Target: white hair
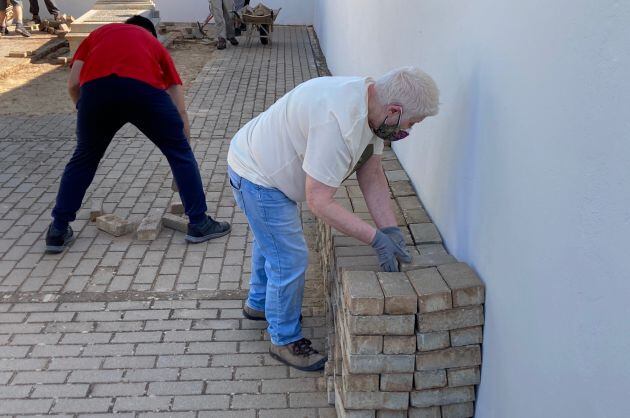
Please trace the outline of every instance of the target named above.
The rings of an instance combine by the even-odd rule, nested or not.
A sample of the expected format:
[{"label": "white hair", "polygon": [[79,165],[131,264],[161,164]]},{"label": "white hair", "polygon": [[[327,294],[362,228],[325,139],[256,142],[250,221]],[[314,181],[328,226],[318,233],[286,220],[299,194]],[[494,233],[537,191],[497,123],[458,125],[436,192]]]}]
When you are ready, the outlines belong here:
[{"label": "white hair", "polygon": [[408,117],[424,117],[433,116],[437,114],[439,110],[439,90],[435,82],[428,74],[417,68],[409,66],[393,70],[378,78],[375,83],[375,87],[378,100],[384,105],[393,104],[398,104],[402,106],[404,115]]}]

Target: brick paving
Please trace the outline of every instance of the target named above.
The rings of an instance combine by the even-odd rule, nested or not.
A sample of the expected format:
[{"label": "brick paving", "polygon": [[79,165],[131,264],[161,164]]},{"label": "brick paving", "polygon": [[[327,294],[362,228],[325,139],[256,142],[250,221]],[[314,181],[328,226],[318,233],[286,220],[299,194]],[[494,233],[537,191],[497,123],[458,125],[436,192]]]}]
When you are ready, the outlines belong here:
[{"label": "brick paving", "polygon": [[[189,88],[188,97],[194,147],[202,174],[211,216],[234,223],[232,234],[205,244],[187,245],[181,232],[163,228],[156,241],[139,241],[133,235],[114,237],[98,230],[88,219],[93,200],[102,199],[104,211],[127,219],[143,217],[180,199],[170,189],[172,177],[164,156],[132,126],[124,127],[111,144],[73,227],[78,238],[69,251],[60,255],[45,255],[43,241],[62,170],[74,146],[75,114],[35,116],[0,116],[0,301],[0,416],[52,415],[57,416],[116,416],[283,417],[335,417],[327,402],[321,373],[302,373],[277,363],[267,354],[268,340],[263,323],[242,319],[241,308],[247,291],[252,238],[244,217],[235,206],[226,176],[226,157],[230,137],[244,124],[301,81],[317,76],[317,67],[306,27],[278,27],[273,47],[229,48],[214,55]],[[323,293],[318,254],[313,250],[307,278],[304,313],[305,335],[322,349],[325,335]],[[306,236],[314,238],[316,225],[309,211],[302,212]]]}]

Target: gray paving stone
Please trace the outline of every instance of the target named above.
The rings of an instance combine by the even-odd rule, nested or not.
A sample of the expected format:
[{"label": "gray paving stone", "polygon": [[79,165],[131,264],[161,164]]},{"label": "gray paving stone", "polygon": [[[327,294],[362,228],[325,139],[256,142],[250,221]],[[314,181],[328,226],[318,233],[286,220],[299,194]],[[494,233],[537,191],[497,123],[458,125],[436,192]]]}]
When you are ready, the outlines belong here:
[{"label": "gray paving stone", "polygon": [[200,395],[198,396],[175,396],[173,403],[172,410],[177,411],[182,411],[211,409],[228,409],[230,405],[230,396],[224,395]]}]

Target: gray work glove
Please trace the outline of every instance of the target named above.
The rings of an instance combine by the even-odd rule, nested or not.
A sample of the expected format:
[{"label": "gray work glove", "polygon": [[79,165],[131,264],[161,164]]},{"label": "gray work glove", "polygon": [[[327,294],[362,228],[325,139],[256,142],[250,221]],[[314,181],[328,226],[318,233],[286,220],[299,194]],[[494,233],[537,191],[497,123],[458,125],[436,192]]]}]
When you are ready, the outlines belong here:
[{"label": "gray work glove", "polygon": [[412,258],[406,247],[404,237],[401,231],[398,227],[388,227],[377,230],[375,237],[371,244],[378,256],[380,267],[387,272],[399,272],[399,267],[398,262],[411,263]]}]

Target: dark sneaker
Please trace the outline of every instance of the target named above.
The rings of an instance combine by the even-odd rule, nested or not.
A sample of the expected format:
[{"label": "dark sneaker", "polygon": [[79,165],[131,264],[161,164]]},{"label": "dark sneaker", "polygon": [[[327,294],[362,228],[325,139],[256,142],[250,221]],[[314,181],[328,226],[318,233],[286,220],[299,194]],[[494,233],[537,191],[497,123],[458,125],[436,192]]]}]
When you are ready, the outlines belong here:
[{"label": "dark sneaker", "polygon": [[23,36],[24,37],[31,37],[31,33],[23,26],[22,25],[18,25],[15,29],[15,32]]},{"label": "dark sneaker", "polygon": [[310,339],[302,338],[302,339],[284,346],[279,346],[271,344],[269,351],[271,356],[275,359],[283,363],[302,371],[315,371],[322,370],[327,360],[327,356],[321,354],[312,348]]},{"label": "dark sneaker", "polygon": [[217,48],[218,50],[222,50],[226,48],[226,39],[221,37],[220,36],[217,40]]},{"label": "dark sneaker", "polygon": [[0,37],[7,35],[9,35],[9,31],[7,27],[3,26],[0,26]]},{"label": "dark sneaker", "polygon": [[32,19],[30,20],[35,24],[41,24],[42,22],[40,16],[36,15],[33,15]]},{"label": "dark sneaker", "polygon": [[48,229],[46,237],[46,252],[49,253],[54,254],[63,252],[74,240],[73,231],[69,225],[65,231],[61,231],[54,228],[52,224],[51,224]]},{"label": "dark sneaker", "polygon": [[260,311],[252,308],[245,304],[243,309],[243,313],[244,317],[250,320],[259,321],[263,320],[262,321],[266,320],[265,313],[264,311]]},{"label": "dark sneaker", "polygon": [[209,217],[207,217],[206,221],[200,224],[188,224],[188,231],[186,237],[185,236],[186,241],[193,243],[200,243],[212,239],[218,238],[227,235],[231,230],[230,224],[226,222],[218,222]]},{"label": "dark sneaker", "polygon": [[240,45],[239,44],[238,40],[234,37],[230,37],[232,38],[228,38],[229,42],[234,46]]}]

